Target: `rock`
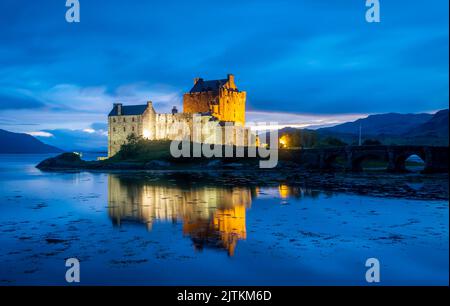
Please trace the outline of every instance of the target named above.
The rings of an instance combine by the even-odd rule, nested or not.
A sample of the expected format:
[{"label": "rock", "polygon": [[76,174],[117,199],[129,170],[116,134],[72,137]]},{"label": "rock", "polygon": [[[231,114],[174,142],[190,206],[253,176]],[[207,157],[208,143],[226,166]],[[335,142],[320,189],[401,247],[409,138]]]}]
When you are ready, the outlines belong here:
[{"label": "rock", "polygon": [[145,168],[148,169],[156,169],[167,168],[171,166],[171,163],[169,162],[158,160],[154,160],[145,164]]},{"label": "rock", "polygon": [[221,166],[222,162],[222,161],[217,159],[215,160],[211,160],[213,161],[208,162],[206,166],[209,168],[215,168],[219,166]]},{"label": "rock", "polygon": [[49,158],[41,162],[36,166],[37,168],[42,170],[49,169],[64,169],[83,168],[86,164],[86,162],[82,160],[81,159],[79,155],[74,153],[64,153],[52,158]]},{"label": "rock", "polygon": [[229,164],[224,164],[223,167],[226,168],[234,168],[232,169],[239,168],[243,168],[243,164],[239,163],[227,163]]}]

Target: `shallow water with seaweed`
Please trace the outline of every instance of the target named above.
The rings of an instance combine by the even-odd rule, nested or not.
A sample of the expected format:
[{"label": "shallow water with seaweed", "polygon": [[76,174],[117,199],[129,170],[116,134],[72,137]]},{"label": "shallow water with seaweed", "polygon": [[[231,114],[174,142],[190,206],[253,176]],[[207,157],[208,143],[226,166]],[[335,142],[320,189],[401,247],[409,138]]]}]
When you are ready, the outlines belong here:
[{"label": "shallow water with seaweed", "polygon": [[[356,284],[365,285],[366,259],[376,257],[381,263],[381,285],[448,285],[449,270],[448,199],[437,197],[380,196],[375,190],[364,194],[291,181],[270,180],[264,184],[248,179],[222,179],[218,173],[148,172],[43,172],[33,167],[46,156],[38,155],[9,156],[4,154],[0,159],[0,283],[5,285],[50,284],[65,285],[65,260],[72,257],[79,258],[81,265],[81,284],[213,285],[313,285]],[[421,187],[421,181],[410,184],[411,191]]]}]

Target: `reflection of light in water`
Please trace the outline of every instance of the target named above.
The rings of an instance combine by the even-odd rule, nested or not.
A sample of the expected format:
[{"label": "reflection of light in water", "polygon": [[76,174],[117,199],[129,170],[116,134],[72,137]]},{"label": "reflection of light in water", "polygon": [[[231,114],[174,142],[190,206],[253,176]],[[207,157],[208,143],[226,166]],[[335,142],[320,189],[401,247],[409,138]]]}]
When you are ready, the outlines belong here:
[{"label": "reflection of light in water", "polygon": [[423,189],[424,185],[423,183],[406,183],[407,186],[412,189],[417,191],[421,189]]},{"label": "reflection of light in water", "polygon": [[257,197],[262,199],[267,198],[279,197],[282,199],[286,199],[291,197],[295,198],[310,197],[317,197],[320,192],[316,190],[309,188],[304,188],[297,186],[292,186],[284,184],[281,184],[277,187],[264,187],[258,188]]},{"label": "reflection of light in water", "polygon": [[279,184],[279,194],[281,198],[286,199],[289,195],[289,187],[286,185],[281,184],[280,186]]},{"label": "reflection of light in water", "polygon": [[219,241],[222,247],[228,250],[229,255],[233,257],[237,241],[241,239],[246,239],[246,207],[243,205],[238,205],[227,209],[217,209],[214,214],[212,220],[205,223],[200,220],[193,222],[186,220],[183,226],[183,233],[191,236],[195,243],[196,248],[200,249],[209,242],[211,243],[215,243],[215,241]]},{"label": "reflection of light in water", "polygon": [[155,221],[169,221],[174,222],[183,221],[183,233],[191,237],[196,248],[200,249],[206,246],[219,246],[228,250],[229,255],[233,255],[238,239],[246,239],[246,209],[251,205],[251,192],[249,188],[237,187],[230,188],[201,186],[188,189],[184,189],[173,186],[167,186],[153,182],[136,180],[124,180],[114,175],[108,175],[108,206],[109,215],[114,224],[120,225],[126,222],[141,222],[146,224],[150,231]]}]

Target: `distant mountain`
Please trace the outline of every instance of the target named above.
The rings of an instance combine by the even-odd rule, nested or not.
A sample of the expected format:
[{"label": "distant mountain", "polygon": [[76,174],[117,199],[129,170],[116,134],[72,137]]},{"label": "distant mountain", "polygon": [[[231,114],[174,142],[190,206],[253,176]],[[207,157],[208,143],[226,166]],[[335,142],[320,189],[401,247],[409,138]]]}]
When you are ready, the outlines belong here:
[{"label": "distant mountain", "polygon": [[48,145],[43,143],[39,140],[30,135],[21,133],[15,133],[0,129],[0,154],[20,154],[25,153],[29,154],[44,153],[57,153],[62,152],[62,150],[53,146]]},{"label": "distant mountain", "polygon": [[323,132],[343,134],[352,134],[359,135],[360,125],[361,127],[363,135],[402,135],[414,128],[429,121],[434,116],[431,114],[408,114],[389,113],[383,114],[371,115],[365,118],[359,119],[353,122],[349,122],[331,127],[318,129],[319,132]]},{"label": "distant mountain", "polygon": [[[331,141],[335,144],[337,139],[347,144],[357,144],[359,141],[359,133],[361,125],[361,136],[363,142],[366,140],[376,140],[386,145],[424,145],[445,146],[449,146],[449,110],[445,109],[434,114],[404,114],[392,113],[373,115],[350,122],[337,125],[332,127],[322,128],[315,130],[317,143],[322,144]],[[290,127],[279,130],[279,134],[297,135],[299,131],[303,131],[303,136],[314,131],[306,129],[302,130]],[[265,136],[262,133],[260,137]]]},{"label": "distant mountain", "polygon": [[371,139],[375,139],[384,144],[396,144],[429,145],[448,146],[449,142],[448,138],[449,134],[448,109],[432,114],[401,114],[393,113],[373,115],[354,121],[327,128],[322,128],[317,130],[319,139],[323,139],[327,137],[332,137],[340,139],[349,144],[354,144],[358,143],[360,125],[361,129],[362,140]]},{"label": "distant mountain", "polygon": [[449,134],[449,110],[442,110],[437,112],[430,120],[413,128],[404,134],[410,137],[444,137],[448,138]]}]

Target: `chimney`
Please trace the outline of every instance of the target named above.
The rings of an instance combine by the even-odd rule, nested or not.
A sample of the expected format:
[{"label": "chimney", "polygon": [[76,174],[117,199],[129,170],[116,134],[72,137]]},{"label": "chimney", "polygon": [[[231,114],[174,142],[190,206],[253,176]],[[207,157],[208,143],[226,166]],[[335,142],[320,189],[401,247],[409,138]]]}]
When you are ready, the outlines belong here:
[{"label": "chimney", "polygon": [[195,77],[197,78],[194,78],[194,85],[198,83],[196,82],[203,81],[203,79],[199,77]]},{"label": "chimney", "polygon": [[147,108],[153,107],[152,101],[147,101]]},{"label": "chimney", "polygon": [[234,80],[234,75],[232,74],[228,74],[227,77],[228,83],[228,87],[232,89],[236,89],[236,86]]},{"label": "chimney", "polygon": [[172,114],[177,114],[178,112],[177,107],[175,106],[173,106],[172,110]]},{"label": "chimney", "polygon": [[122,115],[122,103],[114,103],[114,107],[117,108],[117,115],[120,116]]}]

